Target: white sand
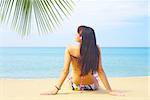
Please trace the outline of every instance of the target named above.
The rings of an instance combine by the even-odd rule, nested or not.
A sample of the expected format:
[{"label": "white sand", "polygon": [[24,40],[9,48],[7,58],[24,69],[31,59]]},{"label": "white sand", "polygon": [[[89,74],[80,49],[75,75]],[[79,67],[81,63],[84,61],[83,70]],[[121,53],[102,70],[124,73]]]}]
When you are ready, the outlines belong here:
[{"label": "white sand", "polygon": [[90,92],[85,91],[82,93],[78,91],[73,91],[68,88],[68,81],[65,81],[62,88],[58,93],[57,95],[40,95],[40,93],[46,92],[50,90],[53,85],[55,84],[56,80],[57,79],[2,79],[1,77],[0,82],[0,100],[150,100],[150,95],[148,95],[148,93],[150,94],[150,86],[148,86],[150,83],[150,77],[129,77],[125,78],[108,78],[108,79],[113,90],[120,91],[121,91],[126,95],[124,96],[112,96],[106,93],[105,89],[100,81],[101,90]]}]

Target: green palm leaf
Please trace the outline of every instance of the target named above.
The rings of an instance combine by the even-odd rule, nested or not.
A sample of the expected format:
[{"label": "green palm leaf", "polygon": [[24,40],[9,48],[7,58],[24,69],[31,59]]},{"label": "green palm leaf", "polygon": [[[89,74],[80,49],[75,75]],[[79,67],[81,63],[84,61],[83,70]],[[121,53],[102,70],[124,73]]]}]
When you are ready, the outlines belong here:
[{"label": "green palm leaf", "polygon": [[34,18],[35,18],[37,28],[39,33],[44,33],[51,32],[60,25],[61,25],[61,22],[65,19],[63,18],[68,17],[73,10],[73,6],[76,4],[71,0],[0,0],[0,22],[3,23],[10,23],[13,28],[17,31],[23,35],[27,35],[30,33],[31,23],[31,19]]}]

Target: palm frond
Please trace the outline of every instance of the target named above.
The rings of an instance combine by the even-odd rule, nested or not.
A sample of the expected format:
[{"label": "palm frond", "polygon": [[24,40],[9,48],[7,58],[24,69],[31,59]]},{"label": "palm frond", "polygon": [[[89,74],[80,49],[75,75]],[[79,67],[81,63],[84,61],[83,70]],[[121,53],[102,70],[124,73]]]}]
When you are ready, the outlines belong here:
[{"label": "palm frond", "polygon": [[44,33],[51,32],[60,25],[61,25],[61,23],[64,19],[65,18],[69,16],[73,10],[74,5],[75,5],[74,1],[70,0],[0,0],[0,19],[1,23],[10,23],[13,28],[17,31],[23,35],[26,35],[30,33],[31,23],[31,19],[34,18],[35,18],[37,28],[39,33]]}]

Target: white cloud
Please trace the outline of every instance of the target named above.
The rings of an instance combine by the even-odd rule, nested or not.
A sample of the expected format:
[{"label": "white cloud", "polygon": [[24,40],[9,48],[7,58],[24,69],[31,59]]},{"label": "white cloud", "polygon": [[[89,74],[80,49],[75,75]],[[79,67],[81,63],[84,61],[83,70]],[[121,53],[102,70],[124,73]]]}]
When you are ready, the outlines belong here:
[{"label": "white cloud", "polygon": [[[85,0],[80,0],[77,5],[80,5],[76,7],[78,7],[77,12],[79,11],[82,12],[82,11],[86,12],[90,15],[92,14],[99,13],[98,16],[99,16],[99,20],[103,22],[107,22],[114,21],[123,20],[121,19],[126,18],[134,16],[147,16],[147,1],[145,0],[87,0],[90,2],[88,2]],[[86,17],[85,15],[84,17]]]},{"label": "white cloud", "polygon": [[[131,34],[130,30],[124,28],[118,32],[120,32],[125,30],[129,30],[124,33],[124,34],[117,33],[117,35],[119,34],[119,37],[116,37],[116,34],[108,34],[111,30],[112,28],[115,32],[114,33],[118,30],[120,26],[132,26],[141,24],[141,22],[137,19],[135,18],[141,17],[148,16],[147,11],[147,0],[75,0],[76,2],[76,6],[74,11],[70,17],[63,22],[61,28],[57,29],[54,33],[50,33],[50,34],[44,37],[40,38],[40,36],[33,34],[34,33],[38,33],[33,29],[35,28],[32,28],[32,32],[33,32],[26,40],[26,41],[21,40],[17,33],[13,32],[9,32],[5,31],[7,30],[6,26],[0,28],[0,38],[2,38],[3,45],[14,45],[29,46],[27,45],[34,46],[41,46],[46,45],[44,46],[61,45],[65,45],[73,41],[73,35],[76,31],[77,26],[82,24],[87,25],[93,27],[96,31],[100,32],[100,36],[104,38],[99,38],[100,41],[103,41],[103,46],[120,46],[118,45],[125,46],[131,46],[135,45],[137,46],[141,46],[144,44],[146,44],[146,40],[141,44],[138,43],[137,40],[142,42],[147,33],[143,32],[142,34],[143,38],[137,39],[134,37],[130,39],[132,43],[128,43],[129,39],[130,38],[126,38]],[[132,31],[134,36],[135,33],[136,35],[137,30],[133,29]],[[124,43],[123,41],[122,43],[123,39],[117,40],[119,38],[124,38]],[[101,35],[101,32],[105,32],[106,29],[108,33],[102,33]],[[138,27],[142,29],[144,28],[140,27]],[[111,41],[107,40],[111,39]],[[34,22],[31,23],[34,24]],[[68,37],[67,38],[67,39],[64,38]],[[55,35],[50,35],[53,34]],[[114,41],[116,42],[111,42]]]}]

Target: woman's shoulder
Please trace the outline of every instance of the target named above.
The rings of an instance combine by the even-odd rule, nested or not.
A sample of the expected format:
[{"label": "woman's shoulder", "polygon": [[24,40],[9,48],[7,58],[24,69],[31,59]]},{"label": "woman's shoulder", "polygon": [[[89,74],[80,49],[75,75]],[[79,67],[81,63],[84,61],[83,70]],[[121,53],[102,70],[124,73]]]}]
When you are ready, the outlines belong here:
[{"label": "woman's shoulder", "polygon": [[66,50],[67,48],[70,54],[71,55],[75,57],[79,57],[80,53],[80,46],[78,45],[68,45],[66,48]]},{"label": "woman's shoulder", "polygon": [[100,46],[97,44],[98,49],[100,49]]},{"label": "woman's shoulder", "polygon": [[75,50],[79,50],[80,48],[80,46],[78,45],[68,45],[66,48],[72,51],[73,50],[74,51]]},{"label": "woman's shoulder", "polygon": [[97,47],[100,52],[101,50],[101,49],[99,45],[97,43]]}]

